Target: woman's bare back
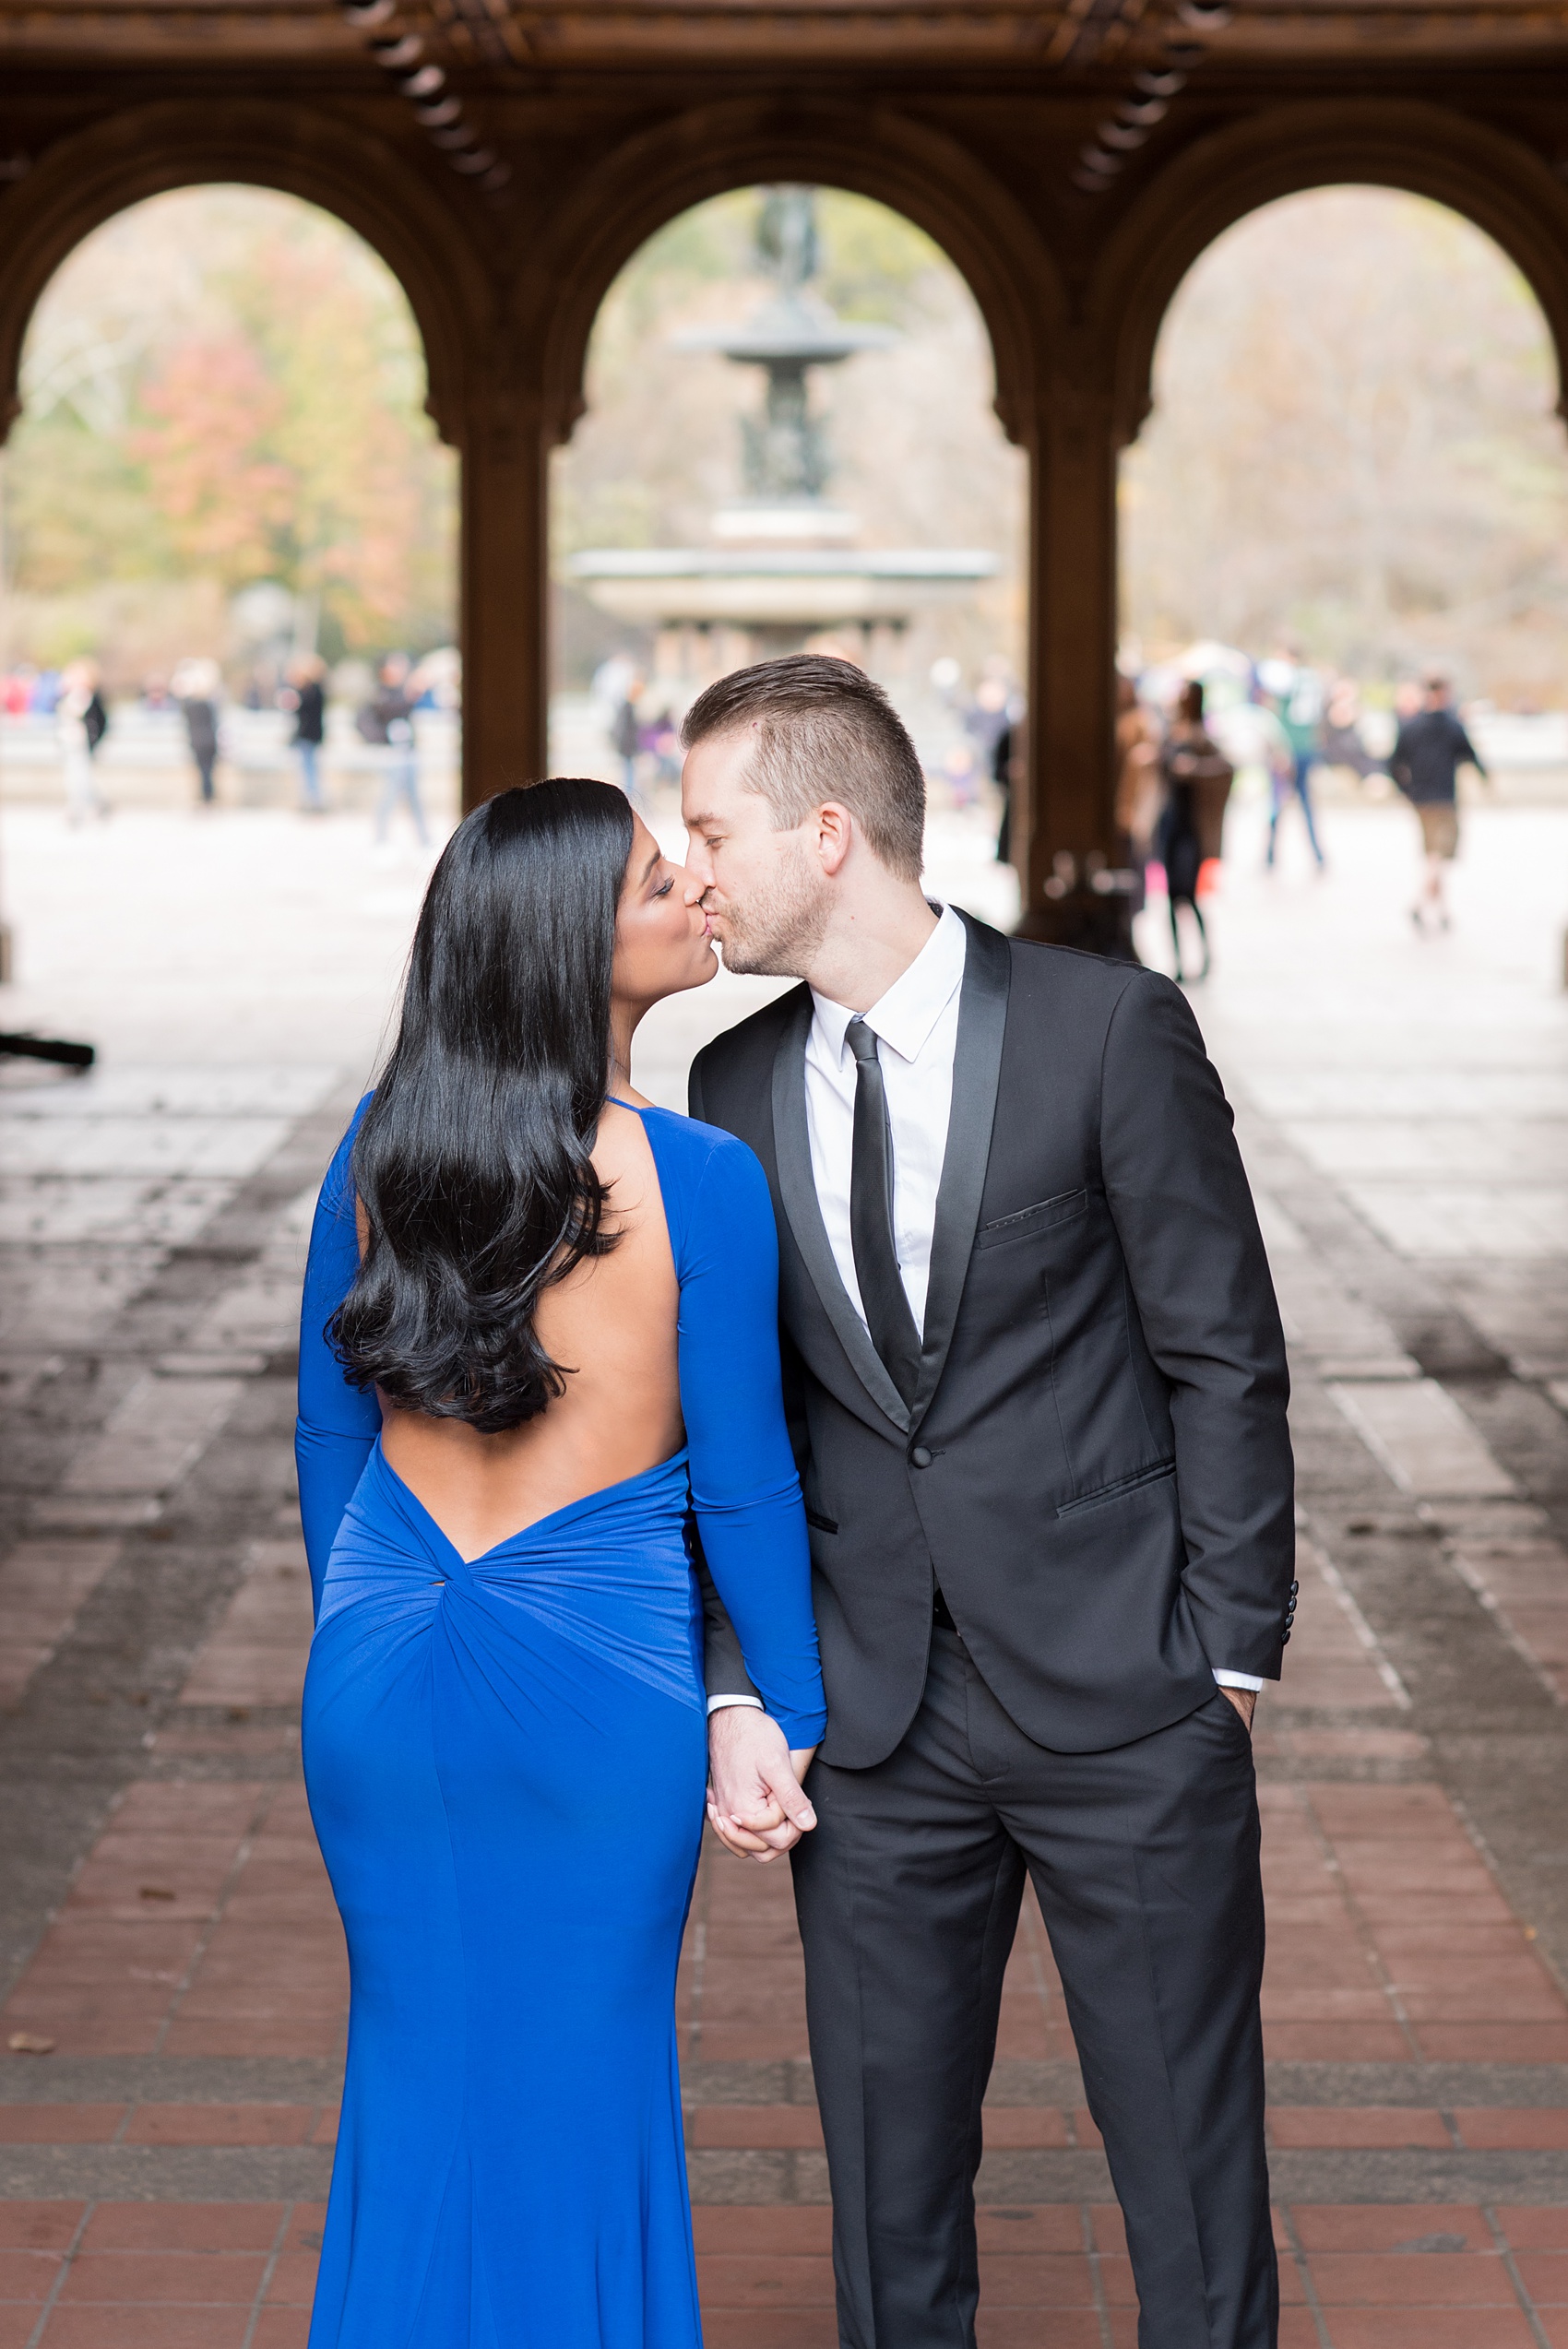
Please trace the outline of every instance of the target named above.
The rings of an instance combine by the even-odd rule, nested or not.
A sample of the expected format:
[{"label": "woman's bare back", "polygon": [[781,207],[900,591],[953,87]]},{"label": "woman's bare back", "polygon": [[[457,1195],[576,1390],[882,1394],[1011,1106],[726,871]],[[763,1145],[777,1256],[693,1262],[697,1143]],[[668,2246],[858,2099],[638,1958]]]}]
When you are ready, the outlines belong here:
[{"label": "woman's bare back", "polygon": [[540,1299],[535,1323],[540,1342],[566,1373],[564,1394],[538,1417],[504,1434],[481,1434],[462,1422],[384,1406],[383,1449],[388,1463],[468,1561],[476,1560],[518,1531],[588,1495],[642,1473],[677,1453],[683,1439],[677,1363],[679,1291],[655,1162],[641,1120],[631,1109],[609,1103],[602,1114],[592,1156],[609,1192],[608,1221],[619,1242],[606,1256],[584,1261]]}]

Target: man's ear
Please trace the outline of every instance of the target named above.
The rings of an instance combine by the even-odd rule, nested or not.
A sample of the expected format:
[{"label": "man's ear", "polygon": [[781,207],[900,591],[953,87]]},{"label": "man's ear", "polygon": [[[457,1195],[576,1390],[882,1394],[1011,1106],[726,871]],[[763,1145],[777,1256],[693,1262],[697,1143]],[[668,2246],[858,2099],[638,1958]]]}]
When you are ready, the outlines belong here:
[{"label": "man's ear", "polygon": [[837,875],[848,857],[853,837],[853,819],[849,812],[840,803],[831,801],[823,804],[816,812],[814,819],[817,850],[825,873],[831,877]]}]

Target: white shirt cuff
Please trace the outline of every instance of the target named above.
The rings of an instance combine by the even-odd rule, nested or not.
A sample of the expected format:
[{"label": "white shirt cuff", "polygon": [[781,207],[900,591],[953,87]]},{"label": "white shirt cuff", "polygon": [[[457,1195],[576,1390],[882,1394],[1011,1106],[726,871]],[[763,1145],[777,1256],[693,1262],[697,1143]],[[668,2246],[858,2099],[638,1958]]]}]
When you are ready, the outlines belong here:
[{"label": "white shirt cuff", "polygon": [[[1214,1667],[1213,1672],[1214,1680],[1222,1688],[1237,1688],[1260,1693],[1265,1684],[1261,1677]],[[724,1702],[731,1700],[719,1699],[714,1702]]]},{"label": "white shirt cuff", "polygon": [[763,1710],[761,1698],[752,1694],[720,1694],[709,1696],[707,1708],[708,1715],[720,1709],[744,1706]]}]

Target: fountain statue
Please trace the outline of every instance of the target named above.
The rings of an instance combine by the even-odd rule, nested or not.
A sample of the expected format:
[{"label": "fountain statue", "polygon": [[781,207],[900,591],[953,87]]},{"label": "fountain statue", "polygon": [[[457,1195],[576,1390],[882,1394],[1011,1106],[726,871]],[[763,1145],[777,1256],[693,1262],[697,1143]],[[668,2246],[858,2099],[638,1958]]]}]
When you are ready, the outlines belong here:
[{"label": "fountain statue", "polygon": [[676,347],[689,351],[718,351],[733,363],[758,366],[766,373],[763,414],[741,419],[744,492],[761,512],[787,502],[802,506],[819,504],[833,469],[824,421],[812,409],[807,371],[841,362],[859,352],[889,347],[899,339],[892,328],[844,323],[811,288],[820,265],[814,188],[783,185],[766,191],[756,222],[754,248],[758,273],[772,279],[776,291],[739,329],[696,330],[675,337]]},{"label": "fountain statue", "polygon": [[761,306],[737,326],[689,330],[673,338],[682,351],[719,353],[734,365],[760,368],[766,378],[761,411],[741,417],[742,495],[726,501],[712,518],[715,538],[731,544],[712,550],[593,550],[569,559],[568,574],[601,609],[624,621],[659,630],[659,672],[686,682],[770,654],[797,648],[815,635],[858,627],[868,659],[880,631],[899,639],[915,609],[961,594],[997,571],[995,556],[980,551],[888,551],[851,548],[859,520],[826,496],[834,469],[826,425],[810,396],[812,372],[898,342],[895,329],[841,320],[814,287],[821,263],[814,188],[782,184],[763,191],[754,234],[754,267],[772,286]]}]

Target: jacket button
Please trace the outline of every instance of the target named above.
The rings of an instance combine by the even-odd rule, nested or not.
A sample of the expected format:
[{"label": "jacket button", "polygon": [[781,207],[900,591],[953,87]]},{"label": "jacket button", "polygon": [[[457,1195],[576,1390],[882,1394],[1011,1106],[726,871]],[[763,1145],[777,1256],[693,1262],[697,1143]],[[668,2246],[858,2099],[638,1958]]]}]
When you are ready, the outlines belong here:
[{"label": "jacket button", "polygon": [[1281,1644],[1289,1643],[1291,1636],[1290,1629],[1288,1626],[1284,1631],[1282,1636]]},{"label": "jacket button", "polygon": [[1299,1581],[1293,1579],[1290,1584],[1289,1595],[1293,1600],[1299,1593],[1300,1585]]},{"label": "jacket button", "polygon": [[917,1468],[924,1469],[932,1464],[932,1455],[930,1450],[923,1445],[916,1445],[911,1451],[909,1456],[911,1465]]}]

